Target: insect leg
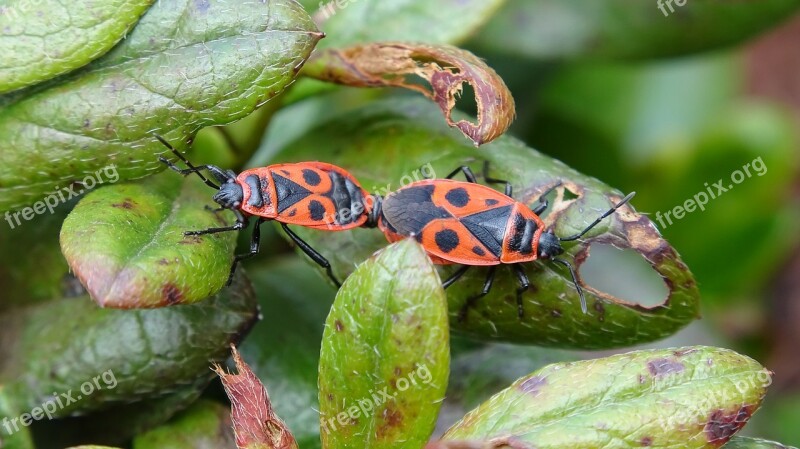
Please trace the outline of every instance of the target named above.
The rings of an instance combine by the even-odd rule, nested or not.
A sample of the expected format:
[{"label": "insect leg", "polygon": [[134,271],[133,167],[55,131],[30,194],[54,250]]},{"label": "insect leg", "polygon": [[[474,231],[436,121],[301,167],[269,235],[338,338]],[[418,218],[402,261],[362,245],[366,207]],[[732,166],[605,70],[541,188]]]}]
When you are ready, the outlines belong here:
[{"label": "insect leg", "polygon": [[527,291],[530,287],[530,283],[529,279],[524,270],[520,265],[516,264],[511,266],[519,280],[520,286],[516,291],[516,298],[518,309],[518,315],[521,319],[524,315],[523,303],[522,298],[523,293]]},{"label": "insect leg", "polygon": [[462,172],[469,183],[477,183],[477,178],[469,167],[464,164],[449,174],[445,179],[452,179],[457,173]]},{"label": "insect leg", "polygon": [[337,287],[341,287],[341,284],[332,272],[332,268],[328,260],[319,253],[292,231],[288,227],[285,223],[281,223],[282,228],[300,249],[319,265],[326,269],[328,276],[334,283]]},{"label": "insect leg", "polygon": [[446,289],[466,273],[465,272],[471,267],[468,265],[464,265],[460,268],[452,275],[442,283],[443,288]]},{"label": "insect leg", "polygon": [[491,183],[504,184],[504,194],[509,197],[512,196],[512,185],[508,181],[500,179],[489,177],[489,169],[490,161],[486,160],[483,167],[483,175],[486,182]]},{"label": "insect leg", "polygon": [[259,218],[255,223],[251,238],[250,246],[250,250],[248,253],[236,255],[233,262],[226,285],[231,285],[235,271],[240,261],[253,257],[259,252],[260,246],[260,226],[267,220],[263,218]]},{"label": "insect leg", "polygon": [[538,200],[539,204],[532,210],[536,215],[539,215],[546,210],[549,205],[548,201],[545,197],[549,194],[556,188],[562,185],[562,181],[558,181],[556,184],[549,188],[544,192],[540,196]]},{"label": "insect leg", "polygon": [[233,225],[225,227],[215,228],[209,228],[204,230],[194,231],[188,231],[184,232],[184,236],[194,236],[217,233],[234,231],[238,231],[243,229],[247,227],[248,223],[248,218],[243,215],[240,211],[236,210],[231,211],[237,216],[237,221]]},{"label": "insect leg", "polygon": [[467,300],[459,312],[458,318],[459,322],[465,322],[467,314],[470,308],[472,308],[479,299],[487,295],[490,291],[494,282],[496,269],[496,265],[489,268],[482,292],[479,294],[471,297],[467,299]]}]

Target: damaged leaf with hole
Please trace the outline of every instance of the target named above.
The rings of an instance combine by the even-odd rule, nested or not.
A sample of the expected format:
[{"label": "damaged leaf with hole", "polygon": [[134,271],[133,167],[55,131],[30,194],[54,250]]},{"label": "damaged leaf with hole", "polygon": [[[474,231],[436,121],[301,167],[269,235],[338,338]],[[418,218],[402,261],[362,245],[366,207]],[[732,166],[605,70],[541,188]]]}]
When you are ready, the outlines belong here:
[{"label": "damaged leaf with hole", "polygon": [[[661,339],[674,333],[699,316],[699,293],[693,276],[676,251],[658,232],[647,216],[637,211],[635,199],[600,224],[579,241],[563,243],[566,251],[561,257],[573,263],[579,275],[592,243],[602,243],[636,252],[650,268],[646,274],[665,286],[667,294],[654,303],[614,297],[581,281],[590,307],[586,315],[581,312],[578,294],[566,269],[549,261],[538,261],[523,265],[533,285],[523,296],[524,318],[518,318],[516,303],[517,279],[508,267],[500,266],[491,292],[472,307],[464,322],[457,319],[458,311],[467,299],[481,291],[487,274],[487,268],[475,267],[447,290],[452,330],[478,338],[555,347],[596,349],[628,346]],[[312,159],[321,147],[329,148],[329,161],[350,170],[368,191],[383,195],[425,176],[441,178],[465,163],[479,174],[484,160],[490,161],[490,175],[511,182],[515,199],[533,208],[542,192],[558,183],[562,184],[549,196],[550,206],[542,216],[546,225],[553,228],[557,236],[568,236],[580,231],[625,195],[600,181],[582,174],[508,136],[503,136],[479,150],[465,142],[461,135],[437,119],[439,109],[422,99],[390,98],[325,121],[285,147],[276,160],[299,161]],[[330,259],[338,276],[342,278],[352,270],[353,261],[365,260],[372,252],[387,245],[385,237],[377,230],[358,229],[351,232],[334,233],[297,229],[298,234]],[[626,282],[631,273],[617,270],[612,273],[617,282]],[[458,267],[438,267],[442,279],[452,274]]]},{"label": "damaged leaf with hole", "polygon": [[142,181],[107,186],[89,194],[77,205],[64,222],[61,232],[61,249],[74,273],[95,301],[103,307],[124,308],[150,308],[192,303],[205,299],[220,290],[227,280],[233,257],[236,233],[232,232],[197,236],[184,236],[185,231],[230,225],[235,220],[230,212],[214,213],[204,208],[211,204],[208,187],[193,177],[185,179],[170,170]]},{"label": "damaged leaf with hole", "polygon": [[771,373],[754,360],[726,349],[699,346],[673,349],[639,351],[593,360],[552,364],[520,379],[469,413],[444,434],[442,441],[430,444],[428,449],[479,448],[494,447],[488,443],[502,442],[516,448],[546,447],[551,449],[566,448],[644,447],[661,448],[719,448],[739,431],[759,407],[771,380]]},{"label": "damaged leaf with hole", "polygon": [[[476,145],[482,145],[495,139],[506,131],[515,117],[515,107],[513,97],[503,81],[486,63],[471,53],[451,46],[402,43],[398,42],[358,45],[342,49],[327,49],[319,51],[312,56],[304,70],[305,75],[325,81],[356,87],[400,87],[420,92],[437,104],[444,114],[448,125],[457,128]],[[467,119],[454,120],[452,116],[457,97],[461,96],[466,82],[474,89],[478,115],[476,124]],[[414,77],[424,80],[428,85],[419,84]]]}]

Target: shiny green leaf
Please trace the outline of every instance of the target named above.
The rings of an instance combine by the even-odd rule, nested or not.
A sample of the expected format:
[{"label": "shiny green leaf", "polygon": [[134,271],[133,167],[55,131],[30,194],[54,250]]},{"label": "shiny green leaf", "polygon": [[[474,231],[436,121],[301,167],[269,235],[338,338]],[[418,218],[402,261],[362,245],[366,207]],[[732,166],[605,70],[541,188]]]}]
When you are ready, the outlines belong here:
[{"label": "shiny green leaf", "polygon": [[184,178],[171,171],[141,181],[119,184],[100,189],[86,196],[65,220],[61,233],[62,250],[72,269],[95,301],[103,307],[126,308],[142,308],[194,303],[212,295],[223,287],[229,276],[235,240],[235,232],[185,237],[184,231],[226,226],[234,222],[230,213],[215,213],[204,208],[210,204],[210,189],[194,177]]},{"label": "shiny green leaf", "polygon": [[15,403],[28,410],[56,401],[57,406],[51,416],[62,417],[101,409],[123,402],[134,402],[163,397],[199,380],[210,380],[209,360],[223,361],[229,354],[229,343],[237,341],[247,332],[257,318],[257,309],[253,289],[242,274],[236,278],[234,284],[215,297],[201,303],[150,310],[125,311],[99,308],[87,297],[56,300],[27,309],[17,309],[0,316],[4,341],[16,341],[13,347],[3,348],[4,363],[0,372],[0,379],[4,380]]},{"label": "shiny green leaf", "polygon": [[639,351],[600,359],[550,365],[520,379],[471,412],[447,431],[443,438],[443,443],[432,447],[455,448],[454,441],[515,441],[519,447],[576,448],[641,447],[664,448],[709,448],[721,446],[743,427],[758,408],[771,380],[769,372],[753,360],[729,350],[707,347],[688,347],[676,349]]},{"label": "shiny green leaf", "polygon": [[202,127],[228,123],[244,117],[281,91],[290,83],[321,36],[305,11],[292,0],[249,1],[245,0],[161,0],[149,9],[127,39],[104,57],[58,83],[25,95],[0,108],[0,149],[4,156],[0,172],[0,210],[10,210],[39,200],[55,189],[70,186],[84,187],[98,170],[116,163],[122,180],[143,177],[163,168],[155,157],[166,150],[152,135],[156,131],[183,149],[188,138]]},{"label": "shiny green leaf", "polygon": [[449,346],[445,297],[437,275],[429,259],[418,244],[411,239],[392,245],[357,268],[340,289],[326,323],[320,356],[319,381],[320,425],[323,448],[420,448],[431,435],[446,387],[449,368]]},{"label": "shiny green leaf", "polygon": [[99,2],[92,0],[79,0],[66,3],[59,0],[32,1],[28,0],[6,0],[0,7],[0,53],[3,57],[0,67],[0,93],[37,83],[74,70],[87,64],[113,47],[130,29],[153,2],[153,0],[110,0]]}]

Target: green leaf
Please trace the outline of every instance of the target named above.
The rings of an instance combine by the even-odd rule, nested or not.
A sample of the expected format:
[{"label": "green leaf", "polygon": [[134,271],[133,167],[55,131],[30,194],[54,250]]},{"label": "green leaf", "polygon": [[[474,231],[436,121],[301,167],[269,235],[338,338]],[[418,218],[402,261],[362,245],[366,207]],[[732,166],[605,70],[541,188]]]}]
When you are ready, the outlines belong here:
[{"label": "green leaf", "polygon": [[231,425],[229,408],[219,403],[207,400],[201,400],[187,410],[174,417],[169,423],[136,437],[133,444],[133,449],[195,449],[204,447],[222,449],[236,449],[235,440]]},{"label": "green leaf", "polygon": [[647,2],[624,0],[600,0],[589,2],[581,0],[510,0],[482,31],[474,43],[482,49],[539,59],[566,59],[645,58],[674,56],[711,50],[740,43],[790,17],[800,4],[799,0],[764,0],[756,2],[718,2],[714,0],[690,0],[680,6],[674,1],[666,0]]},{"label": "green leaf", "polygon": [[0,210],[8,210],[39,200],[55,188],[85,183],[85,178],[111,164],[116,164],[122,180],[146,176],[163,168],[155,157],[166,150],[152,135],[156,131],[182,149],[189,137],[203,127],[228,123],[244,117],[281,91],[290,83],[321,36],[305,11],[294,2],[278,0],[259,2],[243,0],[162,0],[154,4],[125,41],[103,58],[56,84],[29,94],[0,109],[0,148],[4,155],[4,163],[0,168]]},{"label": "green leaf", "polygon": [[7,0],[0,8],[0,53],[4,56],[0,67],[0,93],[37,83],[74,70],[87,64],[110,49],[121,40],[154,0],[113,0],[101,2],[90,0],[80,0],[67,3],[57,0],[49,0],[34,2],[27,0]]},{"label": "green leaf", "polygon": [[[769,372],[752,359],[724,349],[705,347],[687,347],[678,349],[638,351],[601,359],[550,365],[519,380],[471,412],[444,434],[443,441],[510,441],[554,449],[559,448],[651,447],[656,448],[682,447],[687,448],[719,447],[743,427],[758,408],[771,380]],[[451,442],[433,447],[455,447]]]},{"label": "green leaf", "polygon": [[412,35],[414,41],[435,44],[457,43],[468,37],[489,19],[506,0],[470,0],[442,3],[422,0],[340,0],[320,3],[320,8],[315,12],[314,17],[328,37],[320,43],[320,48],[342,48],[357,44],[385,41],[406,41]]},{"label": "green leaf", "polygon": [[[652,267],[650,274],[667,287],[668,295],[655,303],[626,301],[584,285],[589,305],[589,314],[581,313],[578,294],[567,271],[547,261],[531,263],[524,266],[533,286],[523,297],[525,316],[518,318],[515,299],[518,280],[508,269],[500,267],[492,292],[474,306],[463,323],[455,318],[467,299],[481,291],[487,272],[485,268],[474,268],[447,290],[451,316],[451,328],[477,338],[568,348],[604,348],[626,346],[660,339],[672,334],[696,318],[699,307],[699,294],[693,277],[676,252],[659,234],[646,216],[625,207],[573,245],[567,247],[563,258],[574,262],[579,274],[592,243],[610,243],[639,255]],[[287,144],[275,157],[281,161],[313,160],[319,157],[319,148],[328,148],[326,160],[350,170],[366,190],[383,195],[424,176],[443,177],[462,164],[470,165],[480,174],[483,159],[491,162],[491,176],[512,182],[515,198],[530,206],[537,204],[539,195],[558,181],[562,182],[543,220],[560,236],[570,235],[582,229],[623,195],[598,180],[581,174],[505,135],[477,150],[439,120],[437,107],[422,100],[390,98],[333,119],[310,130],[300,138]],[[330,260],[338,277],[346,277],[353,265],[387,244],[380,231],[363,229],[338,233],[297,229],[298,234]],[[443,280],[455,271],[456,266],[440,269]],[[277,117],[276,127],[283,122]]]},{"label": "green leaf", "polygon": [[791,446],[787,446],[776,442],[755,438],[735,436],[727,443],[723,447],[726,449],[798,449]]},{"label": "green leaf", "polygon": [[99,308],[86,297],[56,300],[24,310],[15,310],[0,317],[4,341],[15,341],[16,345],[3,351],[4,366],[0,372],[0,380],[11,381],[7,385],[14,401],[24,409],[33,409],[71,392],[73,402],[64,397],[52,416],[60,417],[102,409],[121,402],[133,402],[162,397],[200,380],[210,381],[209,360],[221,361],[228,357],[229,343],[239,340],[249,329],[257,318],[257,308],[252,287],[242,274],[236,277],[233,285],[216,297],[198,304],[150,310],[123,311]]},{"label": "green leaf", "polygon": [[373,258],[360,265],[339,291],[326,323],[320,356],[319,381],[320,423],[323,448],[420,448],[430,436],[445,392],[449,367],[448,329],[444,294],[433,266],[419,245],[410,239],[392,245]]},{"label": "green leaf", "polygon": [[210,204],[209,188],[193,177],[185,179],[172,171],[141,181],[116,185],[101,189],[86,196],[66,219],[61,232],[62,250],[72,269],[95,301],[103,307],[126,308],[144,308],[193,303],[209,297],[221,289],[227,280],[232,262],[236,232],[200,236],[184,236],[185,231],[227,226],[234,221],[229,213],[217,214],[203,207]]}]

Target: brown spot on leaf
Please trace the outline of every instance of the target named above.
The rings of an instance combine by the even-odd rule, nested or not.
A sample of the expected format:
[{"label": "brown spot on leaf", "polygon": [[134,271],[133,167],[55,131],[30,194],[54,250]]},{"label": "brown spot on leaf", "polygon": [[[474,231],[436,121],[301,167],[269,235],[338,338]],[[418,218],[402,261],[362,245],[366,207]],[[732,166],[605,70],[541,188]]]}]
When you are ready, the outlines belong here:
[{"label": "brown spot on leaf", "polygon": [[712,413],[704,427],[704,432],[709,443],[718,447],[723,445],[747,423],[753,412],[755,407],[751,405],[744,405],[732,413],[728,414],[722,410],[717,410]]},{"label": "brown spot on leaf", "polygon": [[173,305],[179,303],[183,300],[183,294],[178,287],[170,283],[166,283],[162,288],[162,296],[167,305]]},{"label": "brown spot on leaf", "polygon": [[648,369],[651,375],[658,377],[659,376],[665,376],[671,374],[683,372],[685,370],[685,366],[680,362],[666,358],[661,358],[655,359],[647,363]]},{"label": "brown spot on leaf", "polygon": [[399,427],[403,421],[403,414],[398,410],[392,407],[388,407],[383,410],[382,417],[383,421],[380,426],[376,430],[377,437],[382,439],[388,436],[391,431]]},{"label": "brown spot on leaf", "polygon": [[640,445],[643,447],[647,447],[652,446],[653,442],[653,438],[648,436],[647,437],[643,437],[640,441]]},{"label": "brown spot on leaf", "polygon": [[547,381],[546,378],[539,376],[532,376],[522,382],[519,386],[520,391],[524,393],[529,394],[536,396],[540,393],[543,387],[547,385]]},{"label": "brown spot on leaf", "polygon": [[342,332],[345,328],[344,324],[340,321],[342,320],[337,319],[336,321],[335,319],[335,327],[337,332]]}]

